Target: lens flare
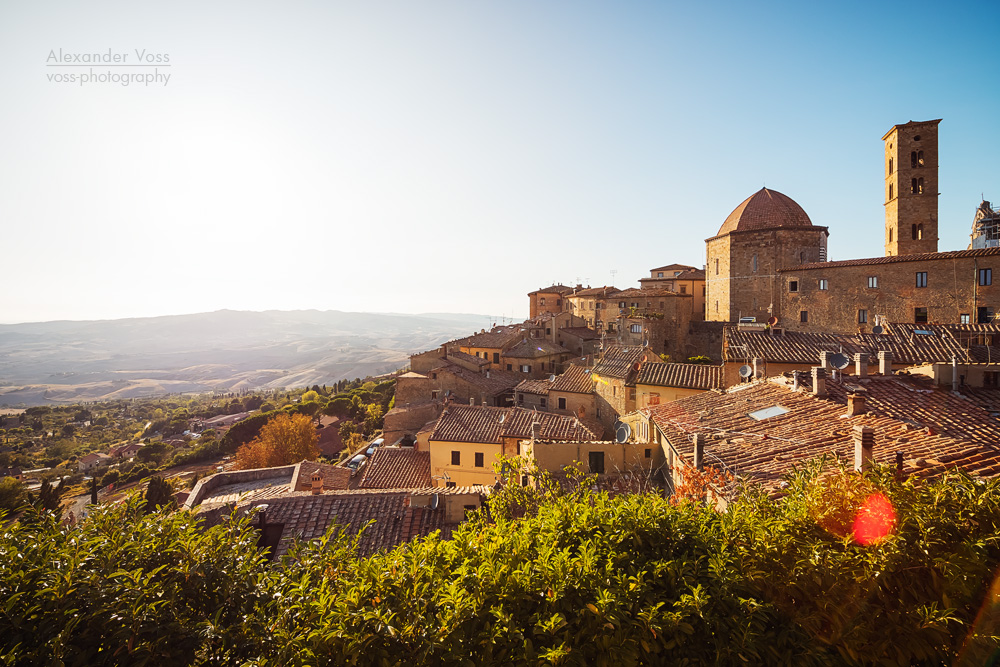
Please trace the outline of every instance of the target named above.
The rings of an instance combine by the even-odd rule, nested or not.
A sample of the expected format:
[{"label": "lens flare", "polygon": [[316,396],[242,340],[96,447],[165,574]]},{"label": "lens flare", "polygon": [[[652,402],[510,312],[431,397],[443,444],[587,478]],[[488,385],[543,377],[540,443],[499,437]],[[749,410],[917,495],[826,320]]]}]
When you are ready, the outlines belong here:
[{"label": "lens flare", "polygon": [[880,541],[889,535],[894,529],[896,518],[894,509],[890,501],[883,494],[875,493],[868,497],[858,511],[853,524],[853,532],[855,540],[862,545],[869,545]]}]

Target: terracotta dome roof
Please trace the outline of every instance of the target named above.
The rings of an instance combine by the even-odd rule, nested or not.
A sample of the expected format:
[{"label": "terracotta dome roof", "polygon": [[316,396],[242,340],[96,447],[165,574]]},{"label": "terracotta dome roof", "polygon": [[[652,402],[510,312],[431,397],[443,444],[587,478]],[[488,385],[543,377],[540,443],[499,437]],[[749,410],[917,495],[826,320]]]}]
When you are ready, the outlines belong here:
[{"label": "terracotta dome roof", "polygon": [[739,205],[727,218],[717,234],[722,235],[736,231],[747,231],[778,228],[800,228],[813,226],[810,219],[801,206],[789,197],[777,191],[762,188]]}]

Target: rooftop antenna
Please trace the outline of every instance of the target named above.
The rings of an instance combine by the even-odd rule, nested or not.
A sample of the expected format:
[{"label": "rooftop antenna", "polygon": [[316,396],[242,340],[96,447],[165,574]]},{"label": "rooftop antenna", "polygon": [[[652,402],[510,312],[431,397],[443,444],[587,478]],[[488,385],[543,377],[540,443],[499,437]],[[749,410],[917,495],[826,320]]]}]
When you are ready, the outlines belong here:
[{"label": "rooftop antenna", "polygon": [[618,272],[618,270],[616,269],[612,269],[610,270],[611,280],[611,285],[614,285],[615,279]]}]

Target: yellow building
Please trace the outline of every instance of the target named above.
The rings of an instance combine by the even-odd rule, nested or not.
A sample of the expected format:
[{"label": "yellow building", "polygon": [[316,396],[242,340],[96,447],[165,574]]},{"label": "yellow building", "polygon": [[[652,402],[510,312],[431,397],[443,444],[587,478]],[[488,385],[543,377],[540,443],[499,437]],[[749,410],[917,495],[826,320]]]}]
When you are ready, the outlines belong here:
[{"label": "yellow building", "polygon": [[724,388],[724,365],[709,365],[653,362],[647,362],[641,365],[636,380],[636,409],[641,409],[706,391]]}]

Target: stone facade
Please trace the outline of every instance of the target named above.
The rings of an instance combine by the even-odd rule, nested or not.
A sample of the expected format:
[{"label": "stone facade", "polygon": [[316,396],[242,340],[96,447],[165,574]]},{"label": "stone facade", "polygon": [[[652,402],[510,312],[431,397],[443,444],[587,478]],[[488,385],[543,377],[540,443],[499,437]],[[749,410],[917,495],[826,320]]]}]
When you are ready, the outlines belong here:
[{"label": "stone facade", "polygon": [[574,290],[571,287],[559,284],[537,290],[528,294],[529,298],[529,317],[533,319],[539,315],[547,313],[559,313],[567,310],[569,304],[563,297]]},{"label": "stone facade", "polygon": [[966,324],[992,322],[1000,308],[1000,248],[981,249],[831,262],[789,268],[781,271],[781,325],[791,330],[844,333],[870,330],[879,318],[890,322]]},{"label": "stone facade", "polygon": [[885,256],[938,252],[938,126],[940,119],[931,121],[913,122],[894,126],[883,136],[885,159]]}]

